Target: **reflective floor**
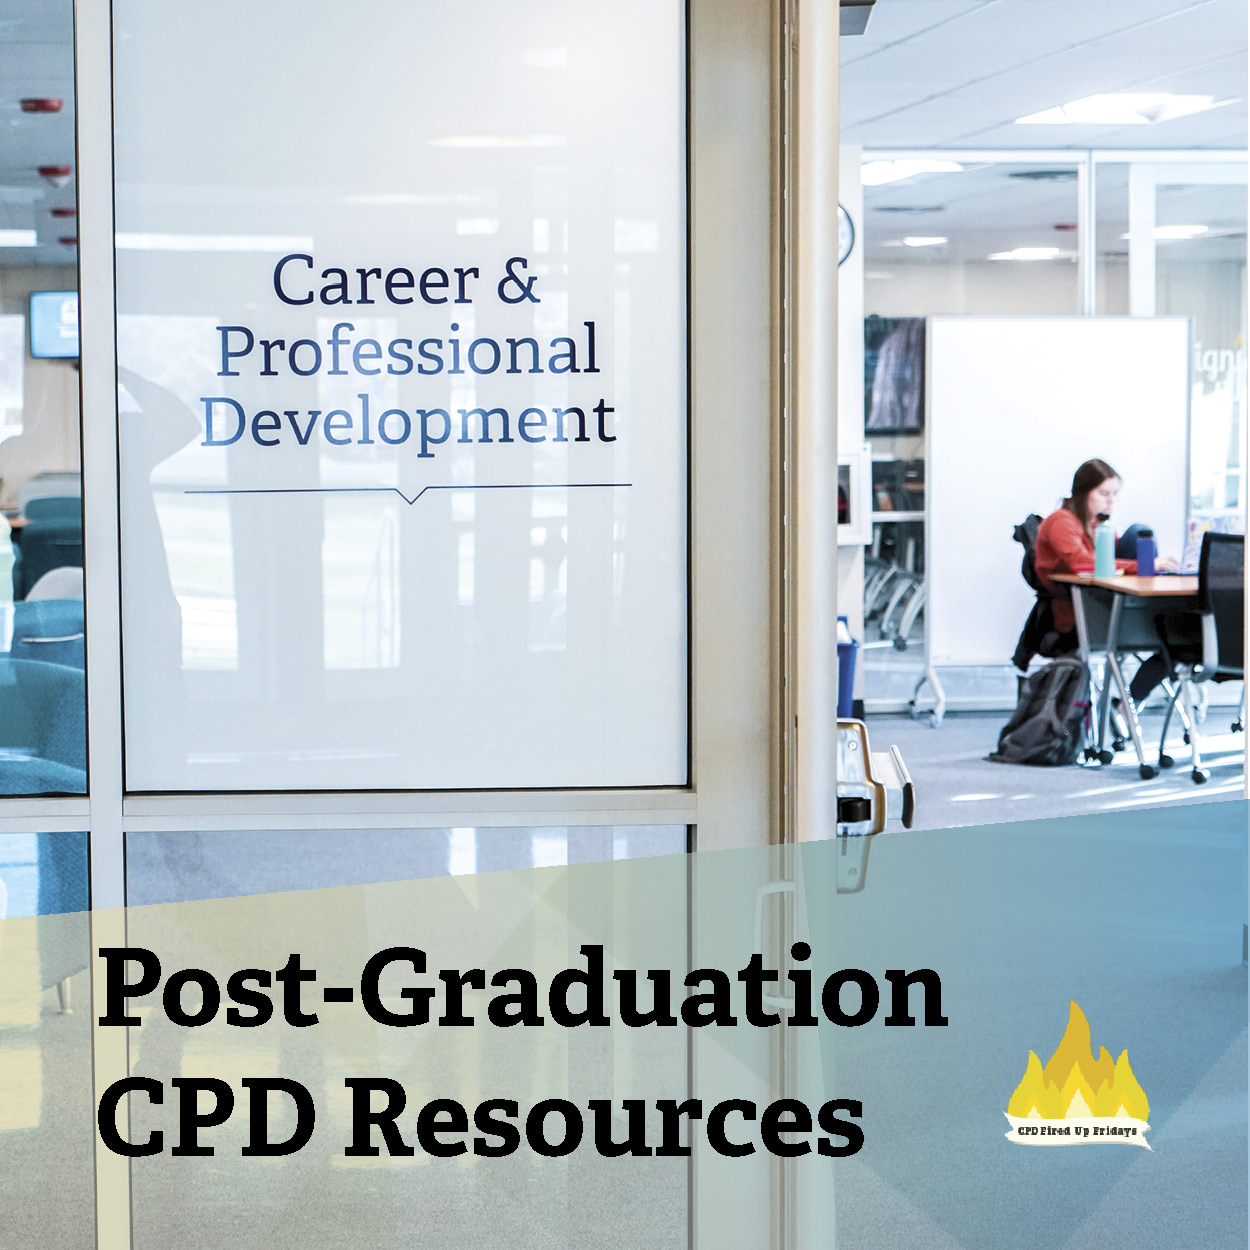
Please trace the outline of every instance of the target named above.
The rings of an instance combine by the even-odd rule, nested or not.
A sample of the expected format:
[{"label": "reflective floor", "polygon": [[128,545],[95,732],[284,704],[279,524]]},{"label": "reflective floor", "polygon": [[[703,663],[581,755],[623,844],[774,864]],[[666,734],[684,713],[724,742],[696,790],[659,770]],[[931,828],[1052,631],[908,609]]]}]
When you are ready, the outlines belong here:
[{"label": "reflective floor", "polygon": [[[1142,780],[1132,747],[1120,753],[1111,765],[1042,767],[994,763],[987,759],[1011,713],[948,713],[938,728],[905,715],[869,716],[867,721],[874,752],[898,745],[917,788],[915,828],[932,830],[1033,819],[1039,816],[1067,816],[1241,799],[1245,781],[1245,734],[1228,732],[1235,708],[1211,707],[1202,730],[1202,759],[1211,776],[1204,785],[1195,785],[1190,775],[1189,756],[1175,725],[1169,740],[1176,764],[1151,779]],[[1156,761],[1162,716],[1150,711],[1141,718],[1148,760]]]},{"label": "reflective floor", "polygon": [[0,923],[0,1207],[4,1212],[3,1244],[16,1247],[47,1246],[59,1250],[88,1250],[95,1245],[94,1180],[94,1134],[89,983],[87,973],[89,934],[85,904],[86,838],[80,834],[32,835],[0,835],[0,901],[8,915]]},{"label": "reflective floor", "polygon": [[278,831],[254,832],[129,833],[126,843],[127,903],[131,906],[409,880],[681,854],[687,850],[686,826],[553,827]]}]

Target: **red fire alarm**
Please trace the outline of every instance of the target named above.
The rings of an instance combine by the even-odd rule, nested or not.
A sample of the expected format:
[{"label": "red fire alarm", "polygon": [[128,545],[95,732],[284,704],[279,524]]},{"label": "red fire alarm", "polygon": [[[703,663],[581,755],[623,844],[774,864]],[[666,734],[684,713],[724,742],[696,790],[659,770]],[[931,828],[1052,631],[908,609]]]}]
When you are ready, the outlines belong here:
[{"label": "red fire alarm", "polygon": [[76,217],[76,207],[54,207],[50,209],[50,213],[54,218],[63,219]]},{"label": "red fire alarm", "polygon": [[20,103],[21,111],[25,113],[57,113],[61,111],[63,103],[61,98],[45,98],[33,97],[21,99]]},{"label": "red fire alarm", "polygon": [[67,184],[73,172],[72,165],[46,165],[38,167],[38,174],[55,187],[61,187]]}]

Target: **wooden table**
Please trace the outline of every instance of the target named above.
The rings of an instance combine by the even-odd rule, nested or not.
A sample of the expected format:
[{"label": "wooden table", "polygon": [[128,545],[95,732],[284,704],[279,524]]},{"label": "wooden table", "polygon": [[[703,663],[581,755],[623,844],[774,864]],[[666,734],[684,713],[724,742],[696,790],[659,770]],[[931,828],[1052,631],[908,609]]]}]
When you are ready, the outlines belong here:
[{"label": "wooden table", "polygon": [[[1161,644],[1154,618],[1163,613],[1195,610],[1198,591],[1197,576],[1167,575],[1146,578],[1128,574],[1105,579],[1083,574],[1054,574],[1050,580],[1070,585],[1081,656],[1088,666],[1097,644],[1093,641],[1097,627],[1103,625],[1106,668],[1117,686],[1143,779],[1153,777],[1157,769],[1146,760],[1136,708],[1119,662],[1119,652],[1139,650],[1157,651]],[[1100,763],[1111,763],[1112,753],[1105,747],[1110,716],[1110,684],[1104,675],[1099,703],[1097,749]]]},{"label": "wooden table", "polygon": [[1199,578],[1195,575],[1178,575],[1174,574],[1145,577],[1127,574],[1109,578],[1100,578],[1084,574],[1057,573],[1051,576],[1051,580],[1081,587],[1091,586],[1141,598],[1153,598],[1191,597],[1197,595]]}]

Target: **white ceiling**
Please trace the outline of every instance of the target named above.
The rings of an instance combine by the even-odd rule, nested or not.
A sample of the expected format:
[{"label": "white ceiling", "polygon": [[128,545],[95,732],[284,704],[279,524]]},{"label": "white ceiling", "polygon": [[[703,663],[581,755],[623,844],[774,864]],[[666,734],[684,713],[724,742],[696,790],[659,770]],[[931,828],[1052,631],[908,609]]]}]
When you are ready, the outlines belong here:
[{"label": "white ceiling", "polygon": [[[1247,135],[1247,6],[1244,0],[876,0],[866,34],[843,40],[841,106],[844,141],[876,148],[1152,148],[1245,148]],[[57,191],[38,178],[37,165],[74,163],[72,0],[0,0],[0,229],[38,229],[38,248],[0,249],[0,264],[64,264],[75,255],[56,238],[76,233],[73,222],[51,218],[48,208],[76,203],[74,182]],[[996,167],[975,173],[921,178],[867,192],[869,241],[918,234],[957,234],[972,253],[1035,242],[1055,243],[1054,225],[1076,219],[1075,185],[1024,183]],[[1013,118],[1095,93],[1131,90],[1210,94],[1237,102],[1203,113],[1149,127],[1015,126]],[[1238,216],[1236,195],[1217,187],[1190,194],[1185,211],[1208,211],[1223,220]],[[66,103],[60,115],[23,115],[18,102],[25,96],[60,96]],[[1099,177],[1104,207],[1126,203],[1114,170]],[[938,206],[949,211],[912,218],[875,212],[882,206]],[[1100,248],[1115,250],[1118,219],[1100,232]]]},{"label": "white ceiling", "polygon": [[[844,140],[874,147],[1111,147],[1214,148],[1245,147],[1247,130],[1247,6],[1244,0],[877,0],[865,35],[842,41],[841,121]],[[1170,122],[1130,127],[1015,125],[1015,118],[1097,93],[1130,91],[1211,94],[1237,103]]]},{"label": "white ceiling", "polygon": [[[1247,140],[1247,6],[1244,0],[877,0],[865,36],[843,40],[840,109],[843,141],[874,149],[1243,149]],[[1048,167],[1038,160],[1020,165],[976,165],[961,174],[925,175],[865,191],[864,241],[875,260],[977,260],[1021,245],[1075,249],[1075,234],[1055,228],[1077,222],[1076,182],[1032,182],[1012,175]],[[1014,119],[1101,92],[1148,92],[1212,95],[1230,104],[1173,121],[1138,126],[1018,125]],[[1244,188],[1205,186],[1159,194],[1159,224],[1207,224],[1208,237],[1168,247],[1167,254],[1216,259],[1245,255],[1246,199]],[[1124,252],[1128,217],[1126,167],[1102,166],[1098,178],[1100,253]],[[904,249],[898,243],[906,235],[947,236],[947,247]],[[889,209],[939,210],[912,214]]]}]

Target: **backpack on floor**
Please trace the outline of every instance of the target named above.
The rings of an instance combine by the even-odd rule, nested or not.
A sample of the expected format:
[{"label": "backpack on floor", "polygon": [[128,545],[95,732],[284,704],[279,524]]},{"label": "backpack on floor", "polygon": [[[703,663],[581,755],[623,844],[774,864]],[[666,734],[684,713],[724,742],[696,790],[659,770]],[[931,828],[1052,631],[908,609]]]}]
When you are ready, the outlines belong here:
[{"label": "backpack on floor", "polygon": [[1019,690],[1017,706],[1010,720],[1000,733],[997,750],[987,758],[995,762],[1048,766],[1073,764],[1079,756],[1084,738],[1086,713],[1089,707],[1089,675],[1085,664],[1076,655],[1057,658],[1034,675],[1018,678]]}]

